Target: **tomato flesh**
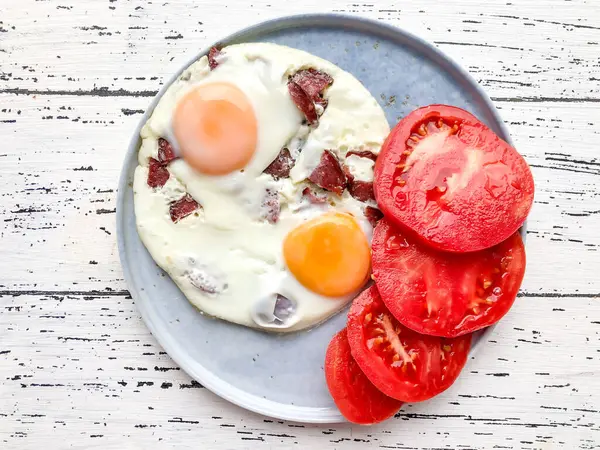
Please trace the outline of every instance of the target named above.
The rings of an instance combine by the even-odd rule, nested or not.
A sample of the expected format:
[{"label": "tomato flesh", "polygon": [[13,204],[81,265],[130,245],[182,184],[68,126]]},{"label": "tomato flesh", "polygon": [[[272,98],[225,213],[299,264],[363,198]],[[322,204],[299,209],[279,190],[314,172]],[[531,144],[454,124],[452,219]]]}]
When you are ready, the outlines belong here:
[{"label": "tomato flesh", "polygon": [[382,219],[374,230],[372,245],[372,265],[377,287],[384,302],[392,314],[404,325],[420,333],[448,337],[459,336],[488,326],[500,320],[508,311],[514,302],[525,273],[525,252],[521,237],[516,233],[497,246],[477,252],[460,254],[437,251],[423,244],[392,225],[388,220]]},{"label": "tomato flesh", "polygon": [[419,334],[401,325],[387,309],[382,301],[375,286],[371,286],[357,297],[352,304],[348,317],[348,338],[352,355],[369,380],[385,395],[406,402],[415,402],[427,400],[444,391],[453,384],[466,362],[471,340],[471,334],[452,339]]},{"label": "tomato flesh", "polygon": [[531,171],[522,156],[512,147],[471,114],[459,108],[443,105],[432,105],[415,110],[399,122],[385,141],[375,166],[374,179],[375,198],[386,217],[397,225],[409,229],[428,244],[441,250],[456,252],[476,251],[496,245],[515,233],[524,222],[533,202],[534,186]]},{"label": "tomato flesh", "polygon": [[402,402],[387,396],[378,390],[369,380],[352,357],[345,328],[333,337],[328,347],[325,362],[325,372],[327,384],[330,392],[336,405],[344,417],[351,422],[359,424],[371,424],[381,422],[395,415],[402,405]]}]

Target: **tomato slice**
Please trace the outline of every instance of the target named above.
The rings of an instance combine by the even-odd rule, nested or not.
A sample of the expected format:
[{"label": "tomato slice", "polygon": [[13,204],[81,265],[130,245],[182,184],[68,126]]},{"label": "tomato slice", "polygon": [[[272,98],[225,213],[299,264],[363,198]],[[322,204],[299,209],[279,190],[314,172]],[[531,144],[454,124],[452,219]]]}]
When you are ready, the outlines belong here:
[{"label": "tomato slice", "polygon": [[415,110],[399,122],[386,139],[375,165],[374,180],[375,198],[386,217],[397,225],[407,228],[430,245],[442,250],[456,252],[477,251],[500,243],[518,230],[525,220],[533,204],[534,186],[532,175],[528,165],[519,153],[471,114],[459,108],[445,105],[432,105]]},{"label": "tomato slice", "polygon": [[423,335],[415,332],[401,325],[387,309],[381,300],[377,288],[373,285],[358,296],[353,302],[348,317],[348,338],[352,355],[369,380],[383,393],[393,398],[407,402],[416,402],[429,399],[442,392],[453,384],[466,362],[471,341],[471,335],[465,335],[454,339]]},{"label": "tomato slice", "polygon": [[372,244],[372,258],[373,276],[384,303],[393,315],[404,325],[420,333],[448,337],[453,337],[472,332],[495,323],[505,315],[513,304],[524,276],[526,259],[524,247],[520,235],[516,233],[497,246],[477,252],[460,254],[437,251],[408,236],[384,218],[375,227]]},{"label": "tomato slice", "polygon": [[327,384],[334,401],[338,408],[345,418],[351,422],[359,424],[371,424],[381,422],[393,416],[402,407],[402,402],[387,396],[378,390],[369,380],[352,357],[345,328],[333,337],[328,347],[325,362],[325,372]]}]

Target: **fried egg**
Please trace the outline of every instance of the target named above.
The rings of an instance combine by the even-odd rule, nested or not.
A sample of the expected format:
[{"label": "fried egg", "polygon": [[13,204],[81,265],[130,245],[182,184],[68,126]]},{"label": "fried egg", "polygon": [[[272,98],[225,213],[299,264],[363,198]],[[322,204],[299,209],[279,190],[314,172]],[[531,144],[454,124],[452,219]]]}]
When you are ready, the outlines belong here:
[{"label": "fried egg", "polygon": [[[365,207],[376,206],[373,200],[359,201],[346,188],[341,194],[312,181],[325,153],[339,162],[349,178],[372,182],[373,162],[367,158],[345,155],[350,151],[362,150],[376,155],[390,130],[382,109],[359,80],[331,63],[306,52],[274,44],[256,43],[225,46],[214,64],[205,56],[191,65],[168,87],[141,132],[141,142],[133,187],[138,234],[156,263],[170,276],[191,303],[207,315],[246,326],[285,332],[315,326],[342,308],[363,287],[369,276],[372,226],[365,216]],[[308,69],[326,73],[333,81],[313,104],[320,117],[312,124],[290,93],[289,84],[295,74]],[[288,156],[294,166],[281,177],[267,170],[283,155]],[[178,158],[165,158],[164,147],[167,141]]]}]

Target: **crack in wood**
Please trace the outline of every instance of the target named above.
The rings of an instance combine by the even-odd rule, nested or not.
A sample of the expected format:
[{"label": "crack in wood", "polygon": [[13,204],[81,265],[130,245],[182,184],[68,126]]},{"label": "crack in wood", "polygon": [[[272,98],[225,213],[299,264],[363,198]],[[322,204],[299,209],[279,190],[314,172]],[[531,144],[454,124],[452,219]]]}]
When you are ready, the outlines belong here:
[{"label": "crack in wood", "polygon": [[158,90],[151,90],[131,91],[123,89],[110,90],[108,87],[101,87],[88,90],[39,90],[19,88],[0,89],[0,94],[31,95],[41,95],[45,96],[49,95],[64,96],[83,96],[106,97],[153,97],[158,94]]},{"label": "crack in wood", "polygon": [[129,291],[125,290],[104,290],[106,291],[94,290],[79,291],[73,290],[20,290],[0,290],[0,296],[11,296],[16,297],[25,295],[42,296],[96,296],[100,297],[119,296],[130,297]]},{"label": "crack in wood", "polygon": [[[154,97],[158,94],[159,90],[148,90],[132,91],[121,88],[113,90],[105,87],[86,90],[39,90],[19,88],[0,89],[0,94],[29,95],[62,96],[83,96],[106,97]],[[596,103],[600,102],[600,98],[594,97],[554,97],[541,96],[537,97],[491,97],[492,101],[498,102],[517,103],[523,102],[534,103]],[[128,109],[122,113],[125,115],[131,115],[137,113],[137,111],[132,113]],[[480,45],[478,44],[460,44],[463,45]],[[440,42],[444,44],[449,42]]]},{"label": "crack in wood", "polygon": [[[130,298],[132,294],[127,290],[108,290],[104,291],[98,290],[87,290],[83,291],[79,290],[17,290],[0,290],[0,296],[10,296],[15,297],[27,295],[36,296],[79,296],[102,297],[122,296]],[[524,298],[529,297],[536,298],[581,298],[600,299],[600,293],[584,293],[536,292],[519,292],[517,297]]]}]

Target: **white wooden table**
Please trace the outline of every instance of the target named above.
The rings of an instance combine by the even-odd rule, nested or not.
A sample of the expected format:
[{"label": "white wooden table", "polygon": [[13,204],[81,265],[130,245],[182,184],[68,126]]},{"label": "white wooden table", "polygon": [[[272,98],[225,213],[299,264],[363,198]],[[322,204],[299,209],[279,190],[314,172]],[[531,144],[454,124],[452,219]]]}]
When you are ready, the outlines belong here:
[{"label": "white wooden table", "polygon": [[[283,448],[346,449],[380,448],[395,449],[599,449],[600,443],[600,1],[596,0],[456,0],[452,1],[262,0],[198,1],[86,0],[0,0],[0,448],[88,448],[142,449],[174,446],[207,449]],[[115,222],[115,190],[124,150],[140,116],[165,79],[202,47],[224,35],[251,24],[289,13],[340,11],[397,25],[428,39],[465,66],[488,91],[510,128],[517,146],[533,168],[537,189],[528,235],[528,270],[521,296],[476,357],[472,358],[458,382],[442,396],[426,403],[406,406],[397,418],[375,427],[302,425],[267,419],[229,404],[191,380],[165,354],[143,324],[124,283],[116,249]]]}]

